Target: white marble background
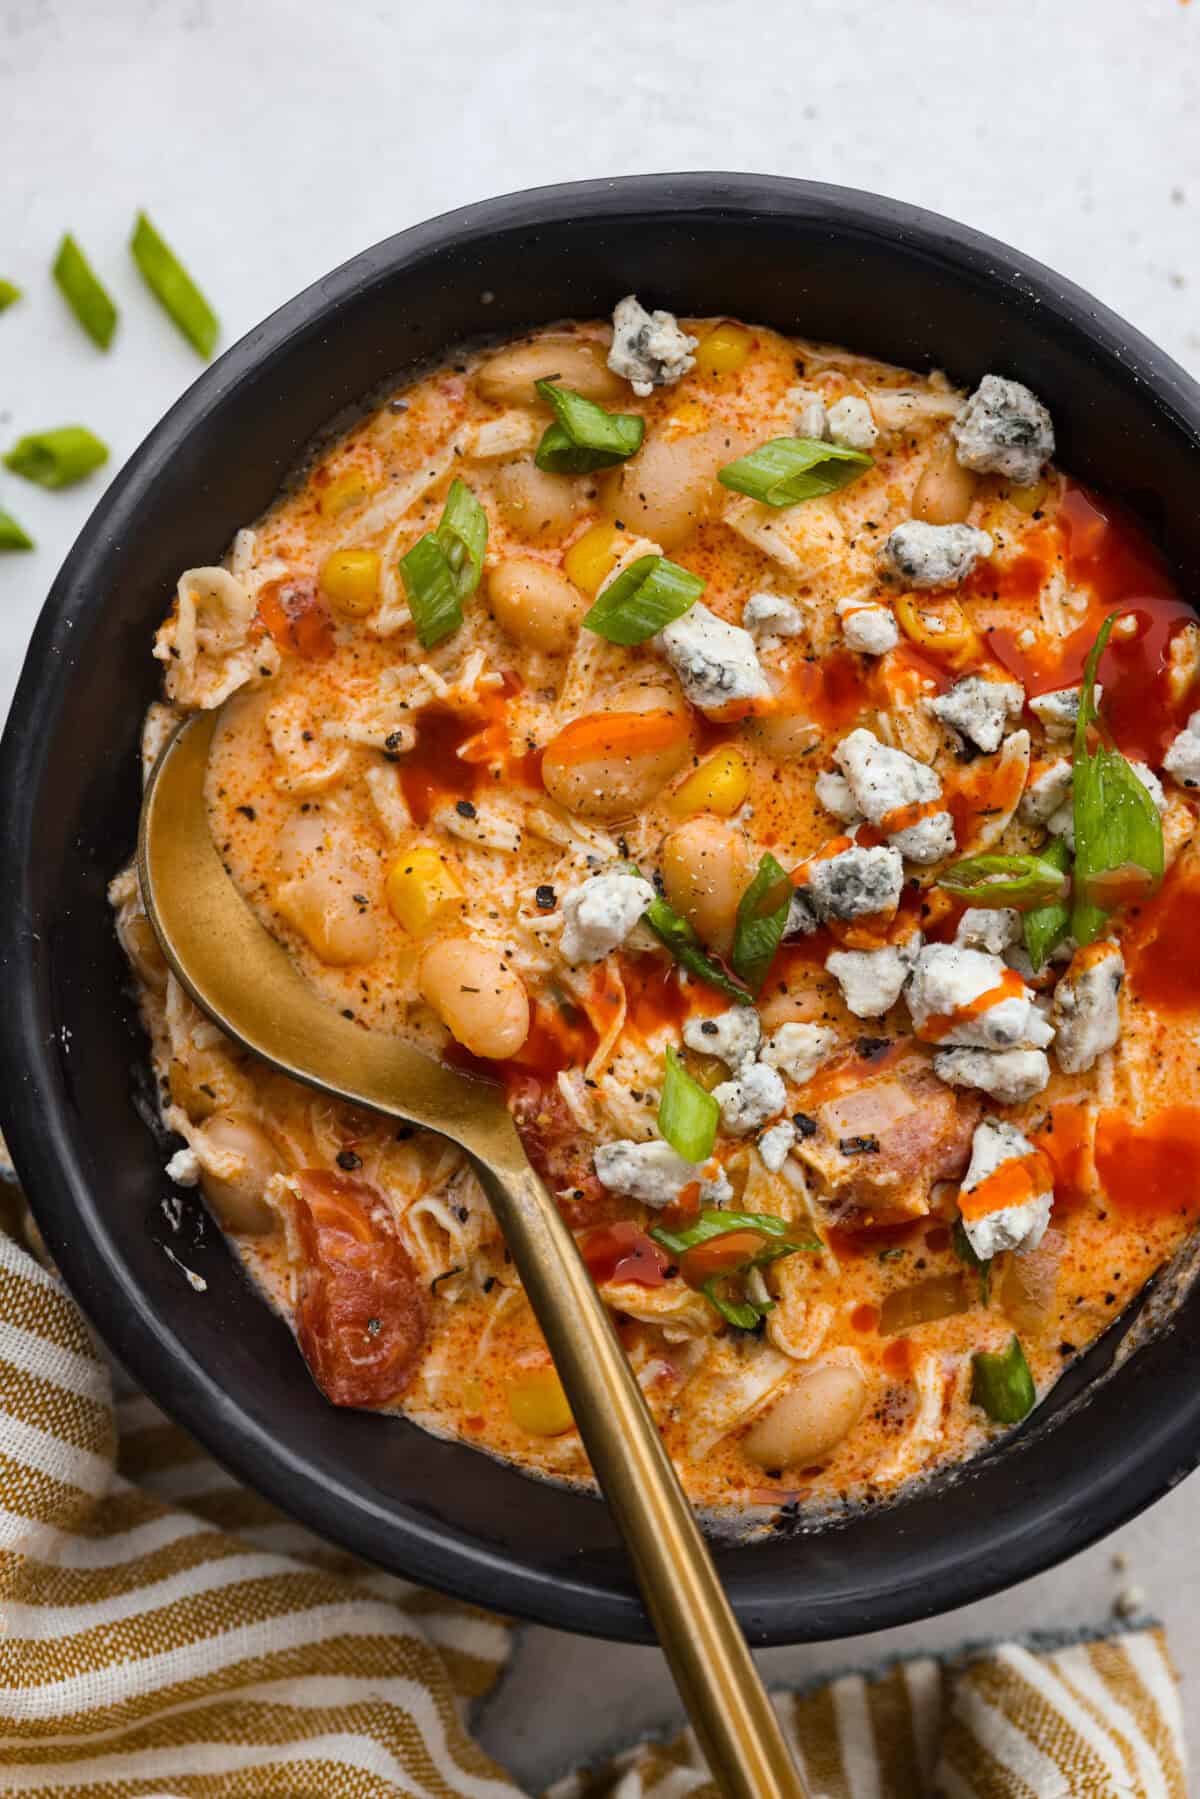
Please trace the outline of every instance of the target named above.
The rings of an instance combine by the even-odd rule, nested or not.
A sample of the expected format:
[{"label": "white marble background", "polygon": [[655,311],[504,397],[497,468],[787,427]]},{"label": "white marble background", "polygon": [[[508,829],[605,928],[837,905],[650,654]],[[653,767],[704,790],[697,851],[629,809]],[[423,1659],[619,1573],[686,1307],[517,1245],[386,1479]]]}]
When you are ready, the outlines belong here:
[{"label": "white marble background", "polygon": [[[0,447],[26,430],[82,421],[113,446],[109,467],[67,494],[45,494],[0,470],[0,499],[38,539],[36,555],[0,557],[0,703],[6,707],[44,591],[106,480],[199,369],[195,357],[143,291],[125,248],[135,209],[145,206],[213,297],[229,343],[296,290],[369,243],[423,217],[488,194],[553,180],[689,167],[762,170],[854,184],[938,209],[995,234],[1074,277],[1200,374],[1200,5],[1173,0],[763,0],[743,8],[718,0],[666,7],[651,0],[438,0],[428,7],[383,0],[0,0],[0,273],[26,288],[27,299],[0,319]],[[1200,1565],[1190,1484],[1107,1544],[1008,1596],[889,1637],[885,1646],[924,1647],[1026,1626],[1099,1622],[1131,1578],[1170,1625],[1195,1733],[1200,1740]],[[566,1757],[668,1715],[672,1696],[657,1656],[534,1631],[525,1633],[513,1675],[486,1715],[487,1742],[530,1782]],[[80,333],[49,280],[49,261],[65,228],[75,231],[123,310],[112,352],[100,355]],[[771,1679],[803,1678],[885,1647],[877,1641],[765,1655]],[[1130,1572],[1110,1568],[1114,1549],[1129,1555]]]}]

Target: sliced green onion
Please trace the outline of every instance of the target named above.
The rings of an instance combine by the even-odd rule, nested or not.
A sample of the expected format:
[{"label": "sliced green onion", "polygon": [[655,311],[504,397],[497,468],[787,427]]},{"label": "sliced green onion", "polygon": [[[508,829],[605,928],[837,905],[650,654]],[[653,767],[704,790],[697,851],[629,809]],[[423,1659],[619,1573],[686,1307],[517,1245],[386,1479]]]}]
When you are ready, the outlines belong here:
[{"label": "sliced green onion", "polygon": [[535,455],[536,467],[552,473],[581,474],[613,466],[628,459],[640,448],[645,432],[645,421],[637,415],[611,413],[572,390],[555,386],[550,380],[536,381],[536,391],[555,413],[555,422],[546,428]]},{"label": "sliced green onion", "polygon": [[732,1327],[745,1331],[756,1331],[769,1311],[774,1309],[773,1303],[761,1306],[747,1299],[739,1301],[728,1298],[719,1291],[718,1282],[726,1277],[714,1276],[702,1283],[700,1290],[719,1313]]},{"label": "sliced green onion", "polygon": [[0,312],[4,311],[22,297],[22,289],[10,280],[0,278]]},{"label": "sliced green onion", "polygon": [[97,346],[106,350],[111,342],[118,318],[117,307],[95,274],[76,241],[69,233],[63,236],[52,270],[54,279],[81,325]]},{"label": "sliced green onion", "polygon": [[743,1291],[740,1298],[729,1297],[721,1291],[720,1284],[734,1276],[745,1277],[751,1270],[764,1268],[775,1261],[801,1251],[819,1251],[822,1245],[814,1238],[796,1241],[789,1238],[787,1222],[773,1215],[706,1209],[693,1224],[678,1232],[661,1226],[651,1228],[649,1235],[675,1259],[680,1260],[690,1251],[713,1239],[740,1232],[748,1231],[769,1239],[758,1251],[733,1268],[711,1276],[701,1284],[700,1290],[726,1321],[740,1330],[755,1330],[774,1307],[774,1301],[754,1301]]},{"label": "sliced green onion", "polygon": [[108,459],[108,447],[84,426],[66,426],[22,437],[3,459],[9,469],[27,479],[49,489],[61,489],[80,481]]},{"label": "sliced green onion", "polygon": [[486,512],[472,491],[461,479],[455,478],[450,487],[441,519],[434,534],[444,551],[454,573],[460,599],[466,599],[477,587],[481,577],[488,536],[488,522]]},{"label": "sliced green onion", "polygon": [[1078,946],[1089,944],[1104,931],[1111,906],[1100,905],[1095,896],[1097,878],[1128,865],[1146,870],[1148,888],[1158,885],[1165,869],[1161,820],[1153,800],[1125,758],[1116,749],[1102,743],[1094,753],[1087,749],[1087,728],[1098,718],[1094,692],[1098,664],[1119,613],[1114,612],[1104,620],[1087,662],[1076,722],[1073,770],[1073,805],[1075,848],[1075,878],[1071,930]]},{"label": "sliced green onion", "polygon": [[463,614],[454,572],[444,551],[433,534],[427,534],[418,540],[398,563],[419,641],[428,650],[463,624]]},{"label": "sliced green onion", "polygon": [[657,1121],[660,1135],[685,1160],[698,1164],[706,1161],[713,1151],[720,1111],[718,1101],[688,1073],[674,1048],[669,1045],[666,1051],[666,1066]]},{"label": "sliced green onion", "polygon": [[[1035,971],[1041,968],[1049,956],[1067,936],[1070,930],[1071,910],[1064,897],[1024,911],[1021,922],[1025,946]],[[1039,853],[1040,859],[1065,872],[1069,866],[1069,852],[1063,839],[1052,839]]]},{"label": "sliced green onion", "polygon": [[689,921],[677,914],[661,896],[656,895],[643,916],[643,921],[654,933],[676,961],[690,973],[739,1004],[753,1005],[753,996],[704,952],[699,938]]},{"label": "sliced green onion", "polygon": [[5,511],[0,510],[0,551],[12,551],[31,550],[35,548],[34,542],[13,516]]},{"label": "sliced green onion", "polygon": [[418,540],[400,561],[399,568],[420,644],[427,650],[459,628],[463,621],[462,601],[474,591],[480,581],[488,533],[487,514],[469,487],[458,478],[452,482],[438,527]]},{"label": "sliced green onion", "polygon": [[686,613],[697,600],[705,585],[701,578],[661,556],[649,555],[638,558],[603,589],[582,621],[584,626],[608,640],[624,646],[636,646],[657,634],[667,624]]},{"label": "sliced green onion", "polygon": [[202,357],[208,359],[212,354],[219,331],[219,322],[207,300],[143,211],[139,211],[130,245],[133,257],[145,281],[175,324]]},{"label": "sliced green onion", "polygon": [[761,857],[756,873],[740,899],[737,911],[731,962],[734,970],[755,994],[761,989],[785,930],[790,906],[790,894],[775,908],[763,914],[762,903],[788,879],[786,872],[769,851]]},{"label": "sliced green onion", "polygon": [[869,454],[812,438],[781,437],[770,440],[718,471],[718,480],[724,486],[774,508],[786,507],[839,490],[857,479],[874,461]]},{"label": "sliced green onion", "polygon": [[949,893],[966,900],[975,908],[1026,908],[1044,905],[1048,901],[1061,901],[1068,893],[1069,883],[1064,870],[1046,856],[1029,854],[983,854],[958,861],[937,878],[937,884]]},{"label": "sliced green onion", "polygon": [[981,1302],[986,1308],[990,1302],[992,1258],[980,1258],[974,1249],[967,1234],[963,1221],[960,1216],[955,1222],[952,1234],[952,1245],[955,1253],[966,1266],[979,1273]]},{"label": "sliced green onion", "polygon": [[775,1240],[742,1266],[761,1265],[763,1255],[768,1261],[801,1250],[817,1250],[822,1246],[814,1239],[791,1241],[788,1236],[789,1228],[787,1221],[771,1214],[757,1214],[728,1210],[705,1209],[694,1222],[682,1230],[674,1231],[662,1226],[651,1227],[649,1235],[677,1259],[693,1249],[716,1238],[738,1232],[753,1232]]},{"label": "sliced green onion", "polygon": [[971,1402],[980,1407],[996,1422],[1012,1425],[1018,1423],[1033,1409],[1037,1398],[1035,1386],[1019,1339],[1014,1335],[1007,1350],[999,1354],[978,1351],[972,1358]]}]

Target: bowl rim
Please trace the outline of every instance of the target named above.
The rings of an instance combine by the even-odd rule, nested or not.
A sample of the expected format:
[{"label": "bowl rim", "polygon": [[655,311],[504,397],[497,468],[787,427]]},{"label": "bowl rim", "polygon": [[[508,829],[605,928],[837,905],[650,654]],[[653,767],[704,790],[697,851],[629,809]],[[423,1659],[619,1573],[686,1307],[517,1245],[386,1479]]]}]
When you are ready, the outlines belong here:
[{"label": "bowl rim", "polygon": [[[177,400],[130,458],[96,505],[50,589],[31,638],[0,747],[0,826],[8,853],[0,864],[0,904],[10,927],[0,951],[9,1002],[0,1010],[0,1053],[6,1133],[34,1213],[68,1285],[108,1346],[147,1392],[239,1477],[316,1531],[379,1563],[462,1598],[558,1628],[621,1640],[654,1640],[635,1592],[532,1568],[482,1542],[451,1535],[410,1509],[405,1518],[310,1466],[231,1399],[214,1374],[162,1334],[153,1314],[129,1304],[129,1280],[94,1225],[91,1185],[76,1149],[62,1062],[44,1026],[45,968],[34,939],[31,869],[40,783],[74,668],[73,629],[97,602],[96,571],[136,520],[145,496],[176,447],[267,361],[286,359],[291,342],[366,288],[387,283],[433,253],[505,230],[630,216],[757,215],[892,240],[905,254],[997,286],[1023,308],[1040,305],[1048,326],[1084,333],[1092,351],[1141,384],[1170,422],[1200,450],[1200,386],[1164,352],[1078,286],[992,238],[926,210],[861,190],[776,176],[702,171],[640,175],[542,186],[467,204],[386,238],[305,288],[224,352]],[[811,1614],[803,1591],[738,1596],[736,1568],[721,1555],[741,1622],[756,1645],[873,1631],[986,1596],[1082,1550],[1165,1493],[1200,1460],[1200,1383],[1164,1416],[1147,1407],[1122,1422],[1125,1435],[1104,1466],[1080,1466],[1036,1515],[975,1525],[951,1547],[909,1543],[889,1584],[848,1595],[826,1616]]]}]

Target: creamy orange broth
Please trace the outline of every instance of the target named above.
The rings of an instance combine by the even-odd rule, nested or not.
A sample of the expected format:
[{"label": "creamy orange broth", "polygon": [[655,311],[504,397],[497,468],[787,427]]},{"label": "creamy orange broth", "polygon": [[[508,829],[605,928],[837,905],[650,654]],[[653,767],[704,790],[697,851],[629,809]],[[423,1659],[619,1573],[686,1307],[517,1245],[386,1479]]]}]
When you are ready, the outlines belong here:
[{"label": "creamy orange broth", "polygon": [[[1116,606],[1137,619],[1103,661],[1104,715],[1120,749],[1155,768],[1195,704],[1196,630],[1153,551],[1118,514],[1048,467],[1033,489],[976,476],[963,515],[995,544],[959,587],[909,594],[879,574],[879,546],[902,521],[964,398],[946,383],[748,325],[742,366],[716,374],[704,362],[644,399],[604,369],[607,325],[556,326],[552,342],[591,355],[603,404],[646,419],[646,447],[631,465],[593,476],[529,476],[545,408],[493,399],[496,353],[470,356],[412,383],[360,421],[229,552],[225,587],[204,570],[159,636],[168,696],[147,718],[147,755],[187,708],[225,702],[207,789],[212,829],[234,880],[324,996],[365,1028],[396,1033],[470,1068],[479,1066],[422,996],[422,959],[436,940],[483,944],[529,999],[524,1045],[489,1068],[504,1080],[535,1162],[558,1192],[693,1501],[714,1512],[768,1519],[783,1504],[817,1508],[878,1495],[972,1453],[1001,1430],[971,1398],[971,1357],[1020,1339],[1040,1397],[1182,1243],[1200,1199],[1193,799],[1166,780],[1167,882],[1111,920],[1126,959],[1119,1042],[1082,1075],[1051,1065],[1047,1087],[1019,1105],[943,1084],[931,1070],[942,1019],[917,1039],[903,998],[881,1018],[855,1017],[824,962],[835,949],[952,940],[964,907],[933,885],[938,867],[908,865],[896,920],[823,926],[779,949],[758,1001],[766,1034],[791,1021],[826,1026],[835,1046],[777,1117],[865,1119],[910,1166],[888,1193],[820,1127],[773,1172],[750,1136],[718,1135],[715,1153],[739,1211],[774,1214],[806,1245],[761,1274],[767,1309],[757,1332],[736,1331],[645,1232],[664,1217],[596,1180],[594,1145],[654,1137],[665,1048],[729,1001],[682,971],[643,927],[597,963],[569,965],[557,949],[563,895],[614,863],[670,873],[669,835],[699,818],[737,895],[766,849],[792,871],[832,844],[884,842],[881,831],[832,818],[813,792],[838,743],[857,725],[939,771],[958,849],[1027,850],[1046,836],[1016,811],[1027,781],[1061,753],[1026,707],[997,753],[971,754],[926,703],[977,669],[1019,679],[1028,698],[1076,682],[1101,620]],[[584,1481],[589,1471],[539,1334],[476,1180],[459,1153],[436,1140],[333,1105],[257,1067],[200,1017],[161,965],[129,871],[113,884],[121,934],[136,969],[167,1121],[187,1142],[209,1204],[265,1295],[294,1325],[315,1376],[334,1402],[388,1406],[549,1478]],[[770,591],[799,608],[800,631],[758,651],[771,696],[712,717],[686,703],[670,663],[652,643],[623,650],[579,625],[614,561],[658,549],[704,580],[703,604],[735,625],[750,594]],[[870,469],[842,491],[776,513],[723,489],[715,470],[769,437],[791,434],[802,403],[865,396],[880,430]],[[995,1257],[989,1304],[953,1245],[958,1189],[981,1113],[1017,1124],[1035,1155],[998,1185],[1007,1204],[1052,1177],[1054,1216],[1038,1248]],[[438,519],[453,475],[465,480],[488,513],[487,571],[459,630],[427,652],[418,645],[395,564]],[[516,557],[577,578],[558,644],[538,647],[496,600],[492,578]],[[452,877],[451,899],[427,929],[408,930],[389,903],[388,876],[419,848]],[[782,1399],[818,1375],[817,1423],[779,1463],[745,1445]],[[378,587],[354,615],[322,591],[327,557],[343,548],[378,552]],[[848,649],[836,600],[884,604],[903,628],[882,656]],[[728,817],[681,792],[696,770],[733,748],[747,786]],[[569,770],[597,754],[607,761],[607,792],[569,786]],[[686,1064],[707,1087],[728,1075],[717,1058],[686,1050]],[[728,955],[728,932],[700,911],[693,914],[711,948]],[[694,1183],[664,1216],[678,1227],[697,1203]],[[1047,996],[1066,965],[1054,964],[1033,982]],[[701,344],[719,320],[684,321]]]}]

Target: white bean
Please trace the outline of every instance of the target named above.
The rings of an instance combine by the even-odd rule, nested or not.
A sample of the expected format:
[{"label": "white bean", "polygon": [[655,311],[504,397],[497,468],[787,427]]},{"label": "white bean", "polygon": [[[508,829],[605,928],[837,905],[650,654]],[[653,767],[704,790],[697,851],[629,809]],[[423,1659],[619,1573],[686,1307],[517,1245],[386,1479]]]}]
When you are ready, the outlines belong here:
[{"label": "white bean", "polygon": [[530,1026],[530,1006],[524,986],[495,947],[464,937],[447,937],[431,945],[423,955],[418,973],[422,996],[458,1042],[479,1057],[497,1061],[514,1055],[525,1042]]},{"label": "white bean", "polygon": [[777,1470],[820,1463],[848,1435],[860,1417],[866,1402],[866,1383],[860,1371],[852,1366],[826,1363],[803,1375],[772,1407],[753,1424],[741,1443],[747,1457],[761,1467]]},{"label": "white bean", "polygon": [[473,377],[478,391],[484,399],[505,405],[538,403],[534,382],[540,379],[552,380],[595,401],[617,398],[624,392],[622,383],[607,367],[605,345],[568,335],[545,335],[530,343],[499,350],[482,363]]},{"label": "white bean", "polygon": [[559,654],[570,648],[589,602],[562,571],[548,564],[525,558],[510,558],[490,571],[487,582],[488,600],[492,614],[504,630],[520,643],[550,654]]}]

